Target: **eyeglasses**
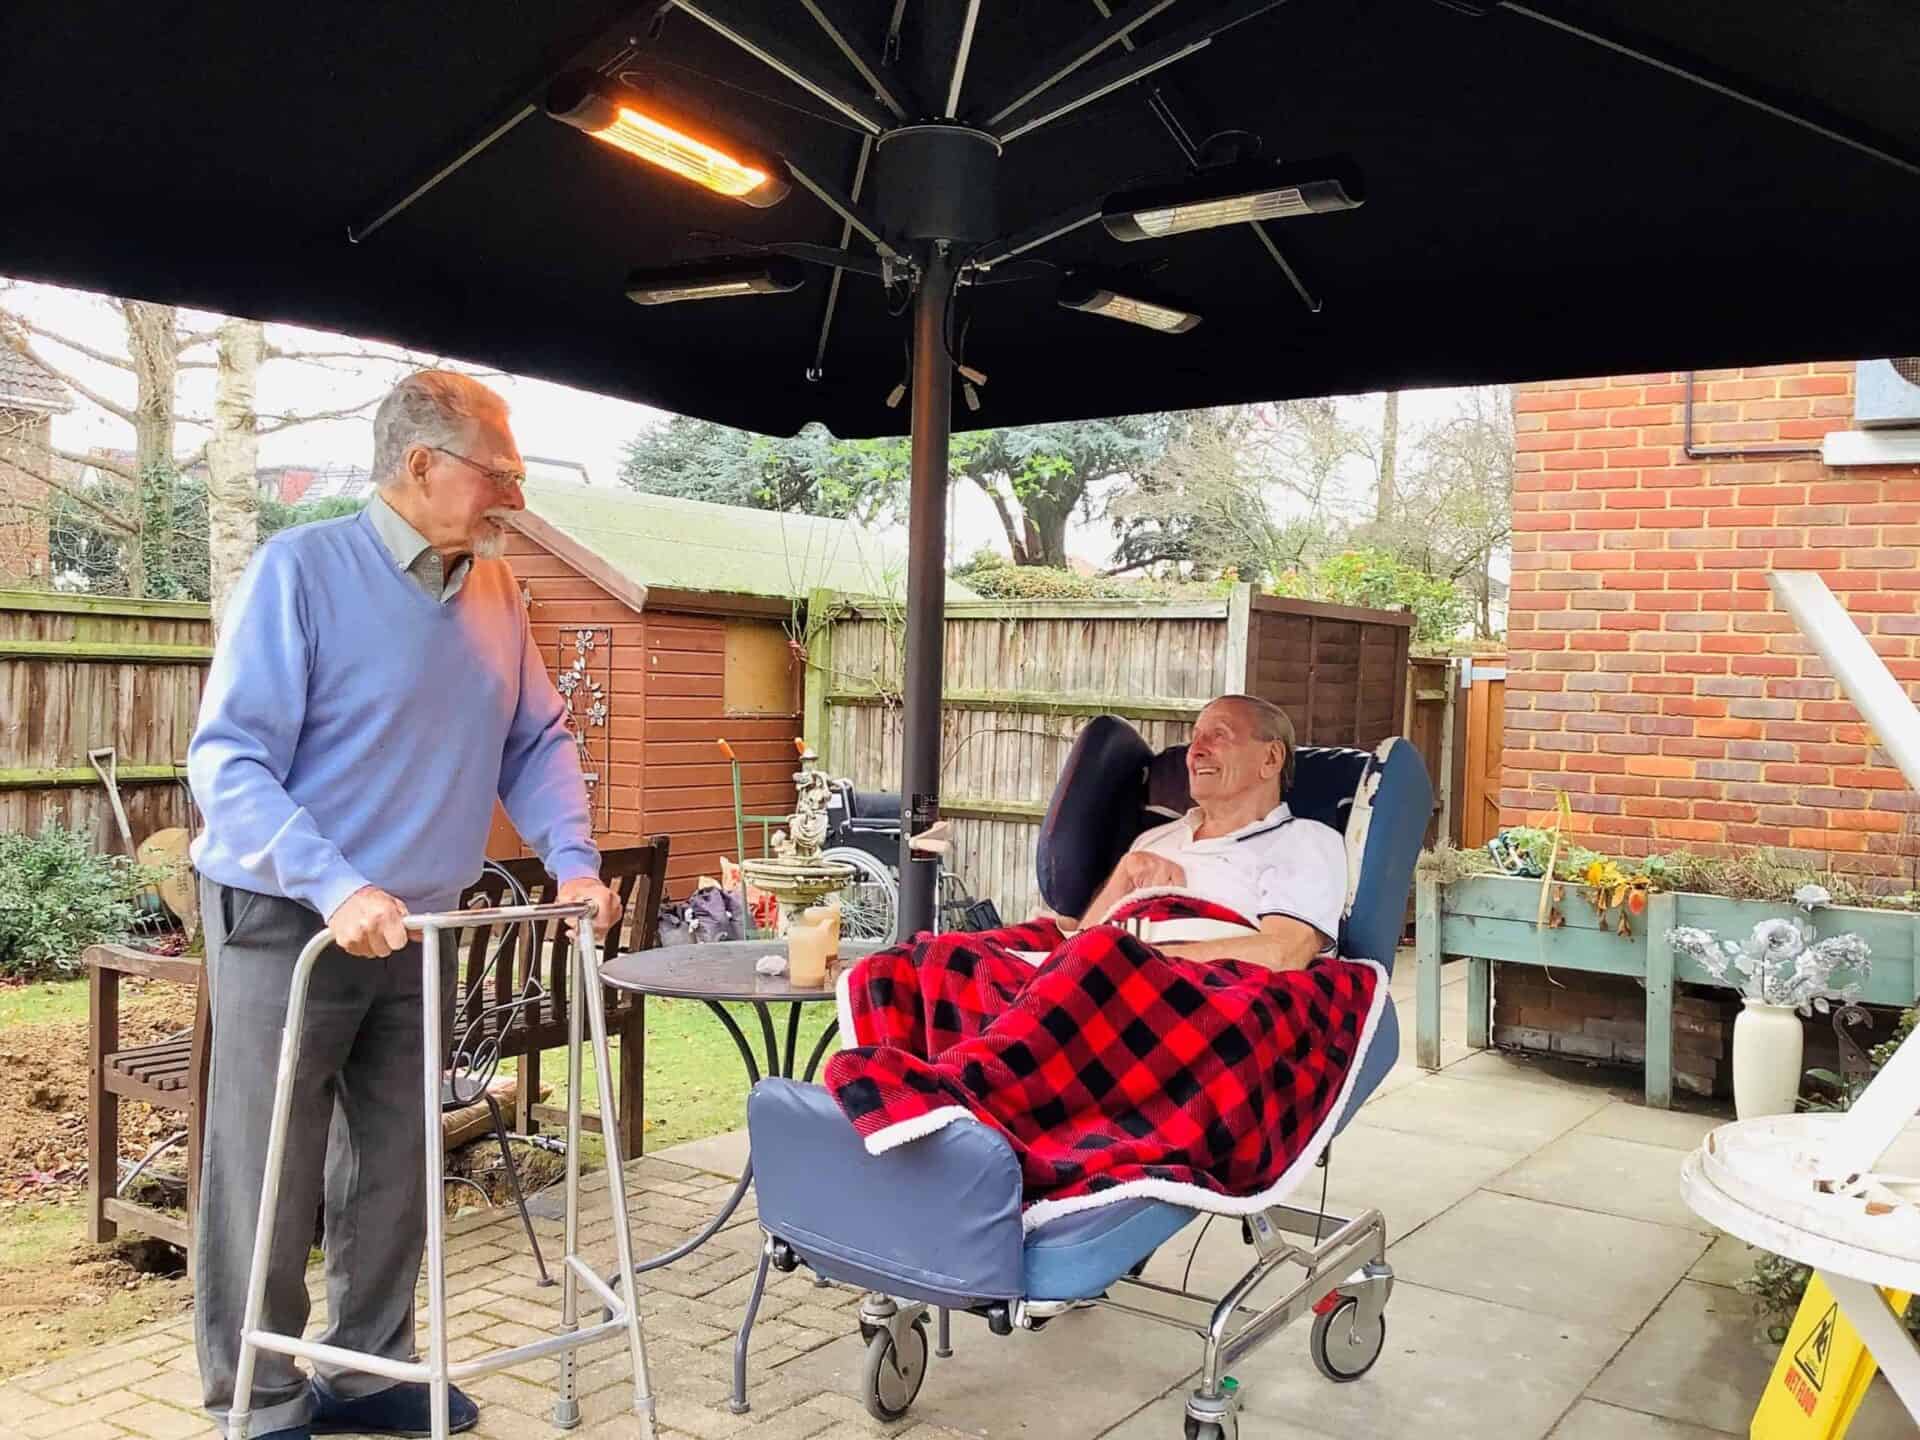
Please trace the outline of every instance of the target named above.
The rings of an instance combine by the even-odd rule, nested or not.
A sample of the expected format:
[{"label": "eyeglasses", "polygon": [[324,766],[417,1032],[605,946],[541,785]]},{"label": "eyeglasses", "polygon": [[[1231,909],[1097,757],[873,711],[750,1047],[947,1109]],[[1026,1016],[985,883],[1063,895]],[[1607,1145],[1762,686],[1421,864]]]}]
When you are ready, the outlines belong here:
[{"label": "eyeglasses", "polygon": [[497,488],[523,487],[527,478],[525,471],[497,469],[482,465],[470,458],[439,446],[427,446],[431,450],[460,462],[487,477]]}]

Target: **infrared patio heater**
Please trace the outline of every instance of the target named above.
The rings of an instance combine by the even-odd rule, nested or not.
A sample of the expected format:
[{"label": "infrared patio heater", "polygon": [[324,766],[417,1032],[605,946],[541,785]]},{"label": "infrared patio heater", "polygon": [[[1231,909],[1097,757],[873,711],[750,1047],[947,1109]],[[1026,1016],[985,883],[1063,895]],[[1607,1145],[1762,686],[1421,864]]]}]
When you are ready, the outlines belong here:
[{"label": "infrared patio heater", "polygon": [[1005,231],[995,201],[1004,145],[1207,47],[1230,29],[1277,7],[1281,0],[1239,0],[1213,7],[1204,20],[1137,46],[1132,32],[1169,7],[1170,0],[1146,0],[1113,13],[1101,2],[1102,23],[986,105],[962,108],[962,95],[981,4],[969,0],[961,14],[942,103],[930,105],[813,0],[801,2],[859,75],[857,86],[820,74],[771,23],[746,19],[746,8],[682,0],[676,6],[854,122],[866,136],[850,192],[796,162],[694,121],[603,71],[573,70],[550,84],[544,102],[548,115],[644,164],[747,206],[767,209],[803,188],[843,221],[840,248],[799,242],[759,244],[750,252],[631,272],[625,293],[640,306],[742,300],[794,291],[816,277],[829,288],[818,345],[823,354],[843,275],[884,285],[896,313],[911,313],[909,377],[887,398],[890,406],[910,397],[911,471],[903,765],[902,934],[928,927],[933,913],[933,866],[917,862],[908,842],[938,819],[939,712],[942,653],[944,521],[954,371],[959,371],[970,407],[986,377],[955,357],[955,296],[969,287],[1014,282],[1052,285],[1056,304],[1163,334],[1174,344],[1205,319],[1174,297],[1126,275],[1091,273],[1050,262],[1036,252],[1084,227],[1098,225],[1118,241],[1156,240],[1219,226],[1252,225],[1287,280],[1318,308],[1260,223],[1358,207],[1364,195],[1352,166],[1338,159],[1279,165],[1254,158],[1246,137],[1231,133],[1207,147],[1193,141],[1157,94],[1155,110],[1188,159],[1187,173],[1139,189],[1095,195],[1022,231]]}]

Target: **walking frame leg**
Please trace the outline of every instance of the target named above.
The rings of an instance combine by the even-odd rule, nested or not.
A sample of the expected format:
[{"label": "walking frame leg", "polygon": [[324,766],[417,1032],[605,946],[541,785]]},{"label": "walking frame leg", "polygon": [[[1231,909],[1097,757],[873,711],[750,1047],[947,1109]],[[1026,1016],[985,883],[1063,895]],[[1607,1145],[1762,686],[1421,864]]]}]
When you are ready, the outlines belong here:
[{"label": "walking frame leg", "polygon": [[294,1082],[301,1050],[300,1038],[311,972],[315,962],[331,939],[324,930],[309,941],[296,962],[290,983],[289,1000],[279,1059],[264,1176],[248,1284],[234,1392],[228,1418],[228,1440],[247,1440],[257,1351],[254,1337],[262,1327],[265,1292],[277,1213]]},{"label": "walking frame leg", "polygon": [[[634,1257],[610,1056],[604,992],[599,973],[597,946],[588,921],[581,921],[576,944],[578,1010],[583,1002],[592,1028],[609,1195],[618,1260],[625,1299],[626,1325],[633,1377],[634,1407],[640,1440],[655,1440],[654,1402],[652,1398],[638,1308],[638,1283],[634,1275]],[[569,1137],[576,1146],[578,1136]]]},{"label": "walking frame leg", "polygon": [[421,931],[424,1110],[423,1146],[426,1172],[427,1276],[430,1333],[428,1351],[431,1440],[446,1440],[450,1433],[450,1396],[445,1251],[444,1149],[441,1139],[442,1078],[444,1040],[441,1029],[440,930],[428,924]]},{"label": "walking frame leg", "polygon": [[[579,1329],[579,1281],[570,1262],[578,1249],[579,1219],[580,1153],[582,1134],[582,1070],[583,1000],[578,992],[569,1007],[569,1036],[567,1048],[567,1090],[565,1212],[561,1269],[562,1303],[562,1331],[571,1334]],[[552,1419],[557,1428],[572,1429],[581,1422],[577,1391],[577,1364],[574,1350],[561,1351]],[[574,979],[576,992],[580,990],[581,980],[576,963]],[[602,1128],[611,1133],[611,1124]]]}]

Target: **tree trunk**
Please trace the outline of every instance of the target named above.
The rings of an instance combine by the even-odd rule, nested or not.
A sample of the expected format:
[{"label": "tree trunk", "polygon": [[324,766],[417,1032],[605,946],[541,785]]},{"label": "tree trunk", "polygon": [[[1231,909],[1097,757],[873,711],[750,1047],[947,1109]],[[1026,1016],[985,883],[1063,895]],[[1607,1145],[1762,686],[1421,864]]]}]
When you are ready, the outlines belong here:
[{"label": "tree trunk", "polygon": [[167,573],[172,546],[175,480],[173,468],[175,415],[174,411],[179,343],[176,308],[130,299],[121,303],[126,323],[129,353],[136,381],[133,427],[135,432],[135,472],[139,489],[132,508],[141,532],[129,558],[129,593],[135,598],[144,597],[160,578],[152,572]]},{"label": "tree trunk", "polygon": [[1376,521],[1383,523],[1391,520],[1397,507],[1396,478],[1399,399],[1397,392],[1389,392],[1385,395],[1376,501]]},{"label": "tree trunk", "polygon": [[1065,533],[1068,517],[1068,512],[1053,513],[1045,509],[1037,513],[1029,508],[1025,517],[1028,558],[1021,563],[1066,569]]},{"label": "tree trunk", "polygon": [[995,486],[978,477],[971,477],[974,482],[988,497],[993,504],[1008,541],[1012,559],[1016,565],[1029,563],[1024,557],[1025,550],[1022,520],[1017,520],[1013,514],[1006,499]]},{"label": "tree trunk", "polygon": [[263,326],[255,321],[228,319],[219,327],[213,435],[207,446],[209,571],[212,612],[216,635],[228,600],[257,544],[257,437],[255,406],[256,383],[264,348]]}]

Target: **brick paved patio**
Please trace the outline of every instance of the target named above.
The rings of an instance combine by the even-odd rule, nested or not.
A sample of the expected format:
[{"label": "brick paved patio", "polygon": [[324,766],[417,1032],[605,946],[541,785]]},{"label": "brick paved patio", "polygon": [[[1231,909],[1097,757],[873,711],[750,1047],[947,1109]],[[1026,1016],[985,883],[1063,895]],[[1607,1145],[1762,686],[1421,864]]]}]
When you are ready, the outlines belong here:
[{"label": "brick paved patio", "polygon": [[[1399,1280],[1389,1311],[1388,1345],[1376,1369],[1357,1384],[1333,1387],[1312,1368],[1302,1325],[1241,1364],[1244,1440],[1367,1440],[1476,1434],[1498,1413],[1502,1440],[1703,1440],[1742,1435],[1773,1358],[1736,1283],[1752,1266],[1743,1246],[1717,1237],[1681,1204],[1676,1169],[1714,1118],[1640,1108],[1634,1077],[1553,1071],[1448,1042],[1438,1075],[1413,1068],[1409,1026],[1404,1061],[1337,1145],[1329,1204],[1338,1212],[1371,1203],[1386,1213]],[[754,1333],[751,1415],[726,1412],[730,1349],[760,1244],[750,1201],[726,1230],[688,1260],[650,1276],[641,1300],[662,1432],[677,1439],[806,1440],[887,1435],[903,1440],[952,1440],[964,1436],[1177,1440],[1200,1345],[1182,1334],[1103,1311],[1071,1312],[1037,1334],[995,1339],[972,1317],[954,1318],[955,1358],[934,1362],[911,1417],[893,1428],[871,1422],[860,1404],[856,1293],[776,1274]],[[10,1440],[176,1440],[205,1436],[189,1320],[183,1318],[0,1384],[0,1435]],[[466,1216],[450,1225],[450,1342],[456,1359],[545,1334],[557,1319],[557,1291],[540,1289],[513,1211]],[[631,1165],[636,1246],[655,1254],[695,1231],[730,1191],[742,1144],[734,1135],[678,1147]],[[552,1360],[472,1383],[483,1408],[480,1440],[559,1440],[549,1420]],[[609,1341],[583,1357],[581,1440],[632,1436],[623,1348]],[[1245,1265],[1236,1226],[1192,1227],[1162,1249],[1147,1274],[1173,1283],[1191,1260],[1195,1285],[1218,1286]],[[1913,1428],[1882,1381],[1854,1424],[1853,1440],[1911,1437]],[[1464,1034],[1464,992],[1457,966],[1448,968],[1446,1033]],[[611,1224],[602,1218],[584,1230],[586,1252],[612,1261]],[[559,1251],[559,1222],[539,1220],[548,1257]],[[604,1216],[603,1181],[592,1181],[586,1214]],[[1410,964],[1394,989],[1411,992]]]}]

